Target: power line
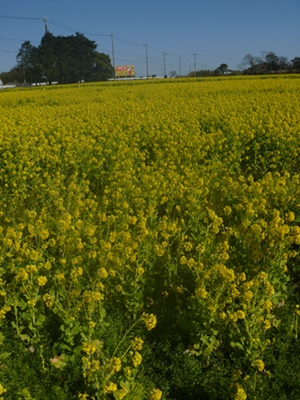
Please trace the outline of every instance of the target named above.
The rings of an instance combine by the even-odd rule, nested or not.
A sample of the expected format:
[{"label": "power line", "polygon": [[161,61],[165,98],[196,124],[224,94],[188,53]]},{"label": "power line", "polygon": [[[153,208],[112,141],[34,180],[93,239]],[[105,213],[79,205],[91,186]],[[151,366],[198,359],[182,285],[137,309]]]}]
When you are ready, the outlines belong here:
[{"label": "power line", "polygon": [[130,42],[121,38],[120,38],[116,36],[114,36],[116,39],[124,43],[135,46],[142,46],[146,45],[142,43],[136,43]]},{"label": "power line", "polygon": [[111,34],[103,33],[96,33],[86,32],[79,29],[73,28],[75,27],[70,27],[59,23],[51,19],[48,19],[48,22],[51,24],[60,28],[74,32],[80,32],[83,34],[91,36],[111,36]]},{"label": "power line", "polygon": [[45,31],[47,34],[48,30],[47,21],[45,17],[43,18],[32,17],[28,17],[10,16],[0,14],[0,18],[5,19],[22,20],[28,20],[43,21],[45,26]]},{"label": "power line", "polygon": [[164,52],[160,50],[158,50],[156,49],[151,46],[149,46],[149,50],[150,49],[155,52],[161,54]]},{"label": "power line", "polygon": [[0,18],[7,19],[25,20],[43,20],[43,18],[39,18],[27,17],[9,16],[5,15],[0,15]]},{"label": "power line", "polygon": [[80,31],[73,28],[63,25],[54,21],[50,19],[48,19],[48,22],[53,25],[57,27],[62,28],[66,30],[68,30],[73,32],[77,32]]},{"label": "power line", "polygon": [[10,41],[21,42],[24,40],[11,38],[4,37],[0,37],[0,40],[3,41]]},{"label": "power line", "polygon": [[[25,42],[27,40],[25,39],[18,39],[14,38],[0,37],[0,41],[3,42],[9,42],[9,43],[13,42],[17,43],[21,42]],[[37,41],[29,41],[35,43],[40,43]]]}]

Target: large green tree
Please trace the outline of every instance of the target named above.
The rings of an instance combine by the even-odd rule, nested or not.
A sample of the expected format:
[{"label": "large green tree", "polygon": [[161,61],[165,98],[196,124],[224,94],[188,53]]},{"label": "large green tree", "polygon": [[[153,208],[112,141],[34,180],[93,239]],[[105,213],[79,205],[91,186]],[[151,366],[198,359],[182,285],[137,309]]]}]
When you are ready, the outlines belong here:
[{"label": "large green tree", "polygon": [[43,37],[39,46],[35,47],[28,41],[24,42],[21,47],[17,57],[18,68],[23,73],[24,82],[45,81],[51,83],[56,81],[60,83],[73,83],[79,81],[93,81],[106,80],[113,76],[113,69],[109,56],[96,51],[97,45],[95,42],[87,38],[83,34],[77,33],[68,37],[60,36],[57,37],[48,31]]},{"label": "large green tree", "polygon": [[57,61],[58,61],[59,51],[58,40],[52,33],[48,32],[42,38],[40,46],[38,47],[39,61],[40,66],[41,70],[41,78],[51,83],[58,80]]},{"label": "large green tree", "polygon": [[109,78],[113,77],[114,71],[114,69],[111,63],[110,57],[106,54],[95,51],[94,61],[91,78],[92,81],[103,81],[108,79]]}]

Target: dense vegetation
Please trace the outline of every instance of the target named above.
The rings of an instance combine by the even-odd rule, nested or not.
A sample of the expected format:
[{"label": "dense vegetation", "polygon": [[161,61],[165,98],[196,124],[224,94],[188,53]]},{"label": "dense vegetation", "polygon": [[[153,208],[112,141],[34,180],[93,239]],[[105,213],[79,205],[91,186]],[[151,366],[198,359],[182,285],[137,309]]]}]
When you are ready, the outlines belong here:
[{"label": "dense vegetation", "polygon": [[39,46],[32,45],[29,41],[25,41],[22,45],[17,56],[17,66],[10,71],[6,73],[1,74],[0,77],[4,83],[16,81],[16,82],[28,84],[46,82],[50,84],[53,82],[64,83],[72,83],[80,81],[84,81],[88,82],[95,81],[104,81],[113,76],[114,70],[109,56],[103,53],[96,51],[97,46],[95,42],[88,39],[82,34],[76,33],[76,35],[66,36],[55,36],[48,31],[43,37]]},{"label": "dense vegetation", "polygon": [[0,139],[0,397],[13,400],[70,399],[192,400],[259,399],[296,400],[300,398],[299,315],[300,176],[299,172],[300,80],[293,75],[276,78],[220,78],[212,80],[166,80],[158,82],[114,83],[8,90],[1,91]]}]

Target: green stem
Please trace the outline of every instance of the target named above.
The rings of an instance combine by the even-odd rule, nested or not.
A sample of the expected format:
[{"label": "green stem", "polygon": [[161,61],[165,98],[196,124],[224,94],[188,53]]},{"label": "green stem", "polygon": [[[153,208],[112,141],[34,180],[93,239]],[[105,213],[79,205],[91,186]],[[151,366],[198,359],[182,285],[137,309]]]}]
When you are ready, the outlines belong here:
[{"label": "green stem", "polygon": [[18,310],[15,304],[14,305],[14,313],[16,322],[15,327],[17,331],[18,336],[20,336],[19,326],[18,311]]},{"label": "green stem", "polygon": [[116,355],[117,351],[127,336],[131,331],[142,319],[141,317],[140,319],[139,319],[127,330],[122,338],[118,344],[112,356],[113,358]]}]

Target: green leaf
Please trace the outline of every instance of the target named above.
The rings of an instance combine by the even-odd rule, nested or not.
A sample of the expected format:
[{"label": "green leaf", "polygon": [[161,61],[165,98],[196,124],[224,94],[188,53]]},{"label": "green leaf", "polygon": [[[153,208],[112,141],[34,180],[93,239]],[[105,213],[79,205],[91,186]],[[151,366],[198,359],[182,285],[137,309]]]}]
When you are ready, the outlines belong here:
[{"label": "green leaf", "polygon": [[45,316],[41,314],[40,314],[37,319],[35,325],[40,326],[44,323],[45,319]]},{"label": "green leaf", "polygon": [[0,359],[2,360],[8,358],[11,354],[12,353],[4,352],[2,353],[0,353]]},{"label": "green leaf", "polygon": [[28,341],[29,343],[30,339],[30,336],[26,334],[21,334],[20,337],[22,341]]},{"label": "green leaf", "polygon": [[244,346],[239,342],[232,342],[234,341],[230,342],[230,346],[233,348],[237,348],[243,350],[244,348]]},{"label": "green leaf", "polygon": [[70,332],[72,336],[74,336],[78,334],[81,330],[81,328],[80,323],[76,323],[74,327],[72,328],[71,332]]}]

